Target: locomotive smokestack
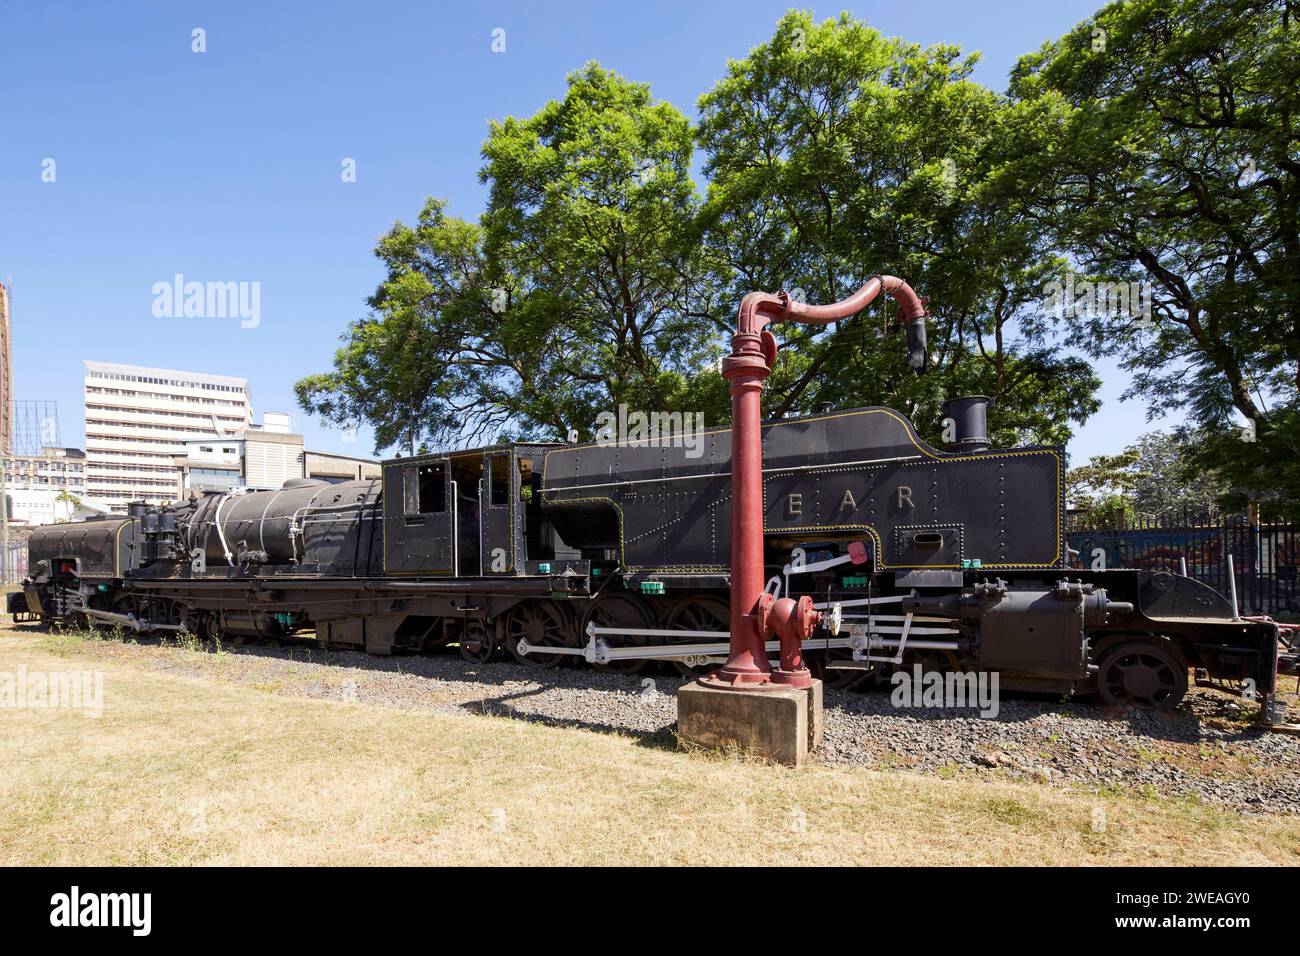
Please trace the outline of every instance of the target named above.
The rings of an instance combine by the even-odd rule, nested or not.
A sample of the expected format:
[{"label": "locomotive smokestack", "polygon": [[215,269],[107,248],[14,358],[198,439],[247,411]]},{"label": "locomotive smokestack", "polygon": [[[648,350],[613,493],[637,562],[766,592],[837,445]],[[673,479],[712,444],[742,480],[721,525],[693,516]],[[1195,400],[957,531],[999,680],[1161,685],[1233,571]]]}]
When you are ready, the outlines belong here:
[{"label": "locomotive smokestack", "polygon": [[953,444],[966,451],[982,451],[990,446],[987,424],[987,410],[994,400],[987,396],[976,395],[961,397],[944,402],[942,408],[944,417],[952,421]]}]

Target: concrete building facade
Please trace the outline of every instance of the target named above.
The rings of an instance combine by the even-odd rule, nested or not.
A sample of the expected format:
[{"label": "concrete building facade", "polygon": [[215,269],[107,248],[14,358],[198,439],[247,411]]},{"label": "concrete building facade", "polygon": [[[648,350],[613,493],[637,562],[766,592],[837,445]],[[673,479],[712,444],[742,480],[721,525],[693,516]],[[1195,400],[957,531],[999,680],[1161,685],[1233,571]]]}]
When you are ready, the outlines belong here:
[{"label": "concrete building facade", "polygon": [[114,512],[123,513],[129,501],[160,503],[176,500],[181,475],[177,459],[186,455],[187,443],[198,439],[233,440],[253,422],[247,379],[203,373],[85,361],[86,491],[91,497],[107,502]]},{"label": "concrete building facade", "polygon": [[211,492],[231,493],[280,489],[290,479],[313,478],[333,483],[360,478],[379,478],[381,465],[373,460],[304,450],[304,435],[291,432],[291,417],[285,413],[266,412],[261,425],[251,425],[234,437],[193,439],[185,442],[185,454],[176,459],[180,479],[175,497],[182,499]]},{"label": "concrete building facade", "polygon": [[6,487],[38,490],[49,490],[84,496],[86,492],[85,474],[86,454],[79,448],[43,448],[41,455],[16,455],[7,459],[5,473]]},{"label": "concrete building facade", "polygon": [[80,516],[103,513],[108,507],[87,495],[85,480],[85,453],[79,449],[47,447],[38,455],[17,455],[4,459],[5,494],[9,521],[18,526],[31,526],[60,521],[68,521]]},{"label": "concrete building facade", "polygon": [[332,483],[362,479],[377,479],[381,477],[382,467],[380,463],[370,460],[330,453],[307,451],[305,455],[305,477],[326,481]]},{"label": "concrete building facade", "polygon": [[246,486],[251,489],[262,490],[274,490],[283,487],[284,482],[292,478],[304,478],[304,439],[303,435],[257,429],[244,432],[244,474]]},{"label": "concrete building facade", "polygon": [[305,477],[303,436],[254,427],[241,432],[236,439],[196,439],[185,442],[186,453],[176,461],[181,470],[178,497],[183,498],[215,491],[230,492],[238,489],[253,490],[279,490],[289,479]]}]

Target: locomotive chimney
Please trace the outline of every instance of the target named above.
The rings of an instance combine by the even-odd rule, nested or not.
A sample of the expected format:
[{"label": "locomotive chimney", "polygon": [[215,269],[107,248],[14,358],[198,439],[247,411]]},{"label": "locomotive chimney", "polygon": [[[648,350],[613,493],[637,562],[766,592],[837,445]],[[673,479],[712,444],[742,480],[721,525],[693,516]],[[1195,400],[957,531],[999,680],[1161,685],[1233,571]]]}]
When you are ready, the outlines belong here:
[{"label": "locomotive chimney", "polygon": [[942,408],[944,418],[953,421],[951,443],[964,451],[982,451],[990,446],[987,424],[987,412],[994,399],[987,396],[976,395],[956,398],[944,402]]}]

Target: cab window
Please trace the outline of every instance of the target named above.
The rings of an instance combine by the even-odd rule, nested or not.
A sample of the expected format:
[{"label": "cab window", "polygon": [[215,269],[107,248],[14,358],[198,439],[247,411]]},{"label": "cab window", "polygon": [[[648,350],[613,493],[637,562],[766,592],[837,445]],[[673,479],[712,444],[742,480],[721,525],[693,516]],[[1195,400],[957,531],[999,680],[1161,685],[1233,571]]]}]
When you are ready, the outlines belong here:
[{"label": "cab window", "polygon": [[407,466],[404,470],[404,514],[411,515],[443,513],[446,509],[445,463],[437,462],[424,464]]},{"label": "cab window", "polygon": [[489,502],[492,507],[501,507],[507,505],[510,492],[509,457],[504,455],[495,455],[490,458],[490,466],[488,479],[489,489]]}]

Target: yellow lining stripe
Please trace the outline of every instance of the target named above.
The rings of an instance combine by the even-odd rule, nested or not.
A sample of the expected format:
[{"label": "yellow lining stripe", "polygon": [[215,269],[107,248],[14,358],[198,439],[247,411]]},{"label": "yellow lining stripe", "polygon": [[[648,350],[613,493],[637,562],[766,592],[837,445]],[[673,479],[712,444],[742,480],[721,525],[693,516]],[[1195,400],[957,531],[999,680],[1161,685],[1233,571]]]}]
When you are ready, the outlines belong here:
[{"label": "yellow lining stripe", "polygon": [[[977,460],[1039,455],[1049,455],[1053,457],[1056,468],[1056,495],[1058,518],[1055,531],[1055,551],[1052,562],[1060,558],[1062,549],[1061,488],[1062,456],[1052,449],[1032,449],[982,454],[962,457],[944,457],[937,459],[940,463],[955,464]],[[869,529],[867,525],[852,525],[800,526],[788,528],[770,528],[765,524],[764,533],[796,532],[806,528],[812,531]],[[1046,569],[1054,567],[1054,563],[1033,564],[1011,563],[982,563],[980,567]],[[828,464],[824,466],[815,466],[805,474],[812,474],[823,469],[864,472],[868,467],[850,468]],[[765,515],[767,510],[767,482],[769,478],[765,475],[763,481],[763,501]],[[889,565],[881,560],[879,567],[886,569],[913,566],[909,565]],[[960,565],[925,565],[929,568],[960,568]],[[880,550],[879,559],[883,553],[883,543],[877,538],[877,545]],[[871,529],[873,536],[877,533]]]},{"label": "yellow lining stripe", "polygon": [[[872,414],[884,414],[903,425],[907,438],[922,455],[940,463],[959,464],[965,462],[1050,454],[1055,462],[1057,511],[1055,553],[1050,564],[1003,563],[982,563],[981,567],[1000,568],[1050,569],[1061,556],[1062,533],[1061,506],[1062,456],[1054,449],[1034,449],[984,453],[973,455],[941,455],[919,440],[911,423],[893,410],[885,408],[871,408],[763,424],[762,429]],[[543,503],[557,505],[586,502],[607,502],[615,507],[619,521],[619,563],[628,571],[696,570],[702,567],[716,567],[728,571],[730,566],[685,566],[664,565],[654,568],[647,566],[630,567],[625,562],[624,515],[618,503],[607,497],[560,498],[548,497],[545,486],[549,455],[592,448],[621,447],[592,442],[584,444],[553,449],[545,452],[543,467]],[[861,524],[770,528],[764,525],[764,535],[809,531],[857,530],[869,533],[876,549],[876,566],[881,569],[895,569],[911,565],[889,565],[883,561],[883,543],[877,531],[870,525]],[[843,465],[828,463],[808,468],[805,474],[815,474],[820,470],[844,469]],[[767,507],[766,482],[783,469],[772,469],[772,476],[764,468],[763,475],[764,513]],[[705,435],[732,432],[731,428],[720,428],[699,433]],[[960,569],[961,565],[928,565],[925,567]],[[654,447],[647,444],[622,447]]]},{"label": "yellow lining stripe", "polygon": [[115,530],[113,538],[113,565],[114,571],[113,578],[121,578],[120,561],[120,536],[123,529],[132,523],[134,519],[128,518],[119,525]]}]

